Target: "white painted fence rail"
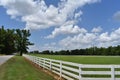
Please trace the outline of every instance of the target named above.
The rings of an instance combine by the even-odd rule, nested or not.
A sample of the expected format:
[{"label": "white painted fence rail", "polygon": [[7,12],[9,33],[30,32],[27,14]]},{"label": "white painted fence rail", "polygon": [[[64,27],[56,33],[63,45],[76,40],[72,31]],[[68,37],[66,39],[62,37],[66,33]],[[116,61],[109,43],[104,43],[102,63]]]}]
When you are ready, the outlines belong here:
[{"label": "white painted fence rail", "polygon": [[[64,78],[68,80],[120,80],[120,69],[120,65],[92,65],[80,64],[69,62],[57,60],[50,59],[39,57],[28,55],[24,54],[23,56],[25,57],[34,63],[42,67],[43,68],[47,69],[59,75],[59,76]],[[119,75],[119,76],[115,76],[118,75]]]}]

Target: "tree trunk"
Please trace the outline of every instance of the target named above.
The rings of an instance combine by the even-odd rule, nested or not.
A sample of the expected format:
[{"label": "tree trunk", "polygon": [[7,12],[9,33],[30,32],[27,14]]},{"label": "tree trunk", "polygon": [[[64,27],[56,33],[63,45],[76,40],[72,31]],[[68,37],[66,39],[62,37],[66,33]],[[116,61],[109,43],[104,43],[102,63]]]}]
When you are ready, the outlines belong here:
[{"label": "tree trunk", "polygon": [[20,51],[20,55],[21,57],[23,53],[21,52],[23,51]]}]

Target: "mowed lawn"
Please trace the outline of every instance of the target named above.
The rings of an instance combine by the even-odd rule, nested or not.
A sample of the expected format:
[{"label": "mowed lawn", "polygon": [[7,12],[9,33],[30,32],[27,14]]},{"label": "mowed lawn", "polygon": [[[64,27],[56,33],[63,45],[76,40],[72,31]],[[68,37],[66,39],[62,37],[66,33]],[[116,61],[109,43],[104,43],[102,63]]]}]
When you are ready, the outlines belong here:
[{"label": "mowed lawn", "polygon": [[35,54],[31,54],[35,56],[40,56],[41,57],[53,59],[66,61],[78,63],[83,64],[120,64],[120,56],[82,56],[76,55],[78,56],[66,55],[47,55]]},{"label": "mowed lawn", "polygon": [[0,80],[54,80],[54,78],[50,76],[42,71],[41,71],[36,68],[31,64],[27,62],[24,58],[19,56],[16,56],[12,58],[2,65],[0,67]]}]

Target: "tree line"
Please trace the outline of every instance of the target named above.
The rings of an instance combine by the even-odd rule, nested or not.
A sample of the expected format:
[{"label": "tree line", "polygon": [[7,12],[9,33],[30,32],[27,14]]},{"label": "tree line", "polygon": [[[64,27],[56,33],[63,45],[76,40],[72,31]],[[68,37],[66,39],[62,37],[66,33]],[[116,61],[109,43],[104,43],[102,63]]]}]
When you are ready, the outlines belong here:
[{"label": "tree line", "polygon": [[111,46],[106,48],[104,47],[97,48],[99,47],[94,47],[83,49],[67,50],[55,51],[55,52],[47,50],[41,52],[37,51],[33,51],[29,53],[33,53],[42,54],[57,55],[105,55],[103,56],[108,55],[120,55],[120,45],[116,46]]},{"label": "tree line", "polygon": [[0,29],[0,54],[7,54],[8,55],[14,53],[18,53],[19,52],[22,57],[22,53],[26,53],[28,48],[28,45],[33,45],[33,43],[30,43],[29,39],[27,38],[31,35],[29,30],[25,30],[15,29],[5,29],[4,26],[1,26]]}]

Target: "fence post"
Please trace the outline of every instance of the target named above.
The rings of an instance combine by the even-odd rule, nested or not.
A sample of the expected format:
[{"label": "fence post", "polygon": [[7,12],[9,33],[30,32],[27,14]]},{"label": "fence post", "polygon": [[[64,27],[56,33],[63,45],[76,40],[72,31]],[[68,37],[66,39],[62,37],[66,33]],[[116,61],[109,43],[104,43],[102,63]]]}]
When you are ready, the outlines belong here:
[{"label": "fence post", "polygon": [[39,57],[39,66],[41,66],[41,62]]},{"label": "fence post", "polygon": [[111,65],[111,80],[115,80],[115,72],[114,65]]},{"label": "fence post", "polygon": [[60,61],[60,79],[62,76],[62,61]]},{"label": "fence post", "polygon": [[36,57],[36,63],[38,66],[38,57]]},{"label": "fence post", "polygon": [[37,64],[37,57],[35,57],[35,64]]},{"label": "fence post", "polygon": [[33,55],[33,63],[35,63],[35,57]]},{"label": "fence post", "polygon": [[52,61],[50,59],[50,69],[52,72]]},{"label": "fence post", "polygon": [[43,59],[41,57],[41,67],[43,68],[44,67],[43,64]]},{"label": "fence post", "polygon": [[82,74],[81,63],[79,66],[79,80],[82,80],[82,75],[80,74]]},{"label": "fence post", "polygon": [[34,62],[34,57],[32,55],[32,62]]},{"label": "fence post", "polygon": [[43,59],[44,63],[43,64],[43,70],[45,67],[45,59]]}]

